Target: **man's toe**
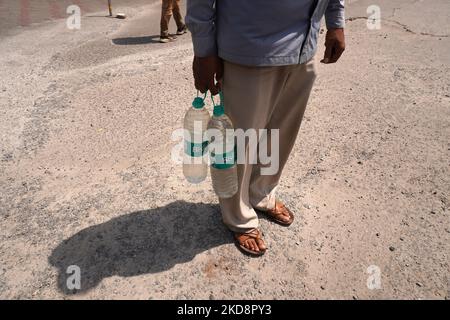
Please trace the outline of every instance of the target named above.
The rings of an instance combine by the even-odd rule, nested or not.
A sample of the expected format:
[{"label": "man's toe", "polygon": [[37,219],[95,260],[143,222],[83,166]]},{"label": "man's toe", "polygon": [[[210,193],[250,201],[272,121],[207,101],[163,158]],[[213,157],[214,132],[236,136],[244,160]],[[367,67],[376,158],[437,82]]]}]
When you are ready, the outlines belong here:
[{"label": "man's toe", "polygon": [[259,252],[259,248],[255,241],[252,239],[250,241],[252,248],[253,251]]},{"label": "man's toe", "polygon": [[259,240],[257,244],[259,249],[260,250],[264,251],[264,250],[268,249],[267,248],[264,241],[262,240],[263,239]]}]

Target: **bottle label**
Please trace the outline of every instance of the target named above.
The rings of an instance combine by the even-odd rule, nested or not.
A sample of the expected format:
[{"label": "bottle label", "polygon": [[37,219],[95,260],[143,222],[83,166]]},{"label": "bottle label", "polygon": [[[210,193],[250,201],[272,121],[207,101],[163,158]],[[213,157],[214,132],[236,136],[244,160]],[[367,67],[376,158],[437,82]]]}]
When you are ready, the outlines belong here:
[{"label": "bottle label", "polygon": [[215,152],[211,152],[211,166],[217,169],[227,169],[233,167],[235,164],[235,152],[233,148],[232,150],[226,153],[218,154],[213,153]]},{"label": "bottle label", "polygon": [[185,140],[184,147],[184,152],[191,157],[202,157],[205,153],[207,149],[208,143],[208,141],[204,141],[201,143],[194,143],[187,140]]}]

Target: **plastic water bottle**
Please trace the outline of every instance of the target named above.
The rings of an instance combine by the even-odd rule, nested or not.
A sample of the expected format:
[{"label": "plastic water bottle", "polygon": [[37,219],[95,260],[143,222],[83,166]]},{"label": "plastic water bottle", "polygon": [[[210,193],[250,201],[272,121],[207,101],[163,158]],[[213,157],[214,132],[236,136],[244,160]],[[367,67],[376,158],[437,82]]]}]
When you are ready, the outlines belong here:
[{"label": "plastic water bottle", "polygon": [[209,113],[205,107],[204,98],[196,97],[184,118],[184,146],[183,169],[183,173],[188,182],[196,184],[202,182],[207,177],[208,161],[206,152],[208,143],[208,136],[205,134],[210,117]]},{"label": "plastic water bottle", "polygon": [[213,188],[216,194],[220,198],[229,198],[236,194],[238,190],[237,168],[235,160],[234,130],[232,122],[224,112],[223,96],[221,92],[220,94],[220,99],[221,101],[219,105],[214,105],[213,115],[208,125],[209,148],[211,159],[211,164],[210,166]]}]

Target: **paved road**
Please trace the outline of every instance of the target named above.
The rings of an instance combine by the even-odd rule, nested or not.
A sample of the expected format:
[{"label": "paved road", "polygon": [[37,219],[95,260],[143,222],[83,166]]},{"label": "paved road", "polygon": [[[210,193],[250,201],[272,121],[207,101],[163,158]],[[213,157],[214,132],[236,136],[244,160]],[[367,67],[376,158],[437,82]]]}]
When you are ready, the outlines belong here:
[{"label": "paved road", "polygon": [[[61,19],[67,16],[66,10],[70,5],[74,4],[80,7],[82,15],[94,12],[98,12],[105,15],[109,15],[107,0],[0,0],[0,35],[19,27],[28,27],[33,24],[39,23],[45,21]],[[113,13],[117,13],[122,7],[137,7],[155,2],[155,0],[112,0]]]}]

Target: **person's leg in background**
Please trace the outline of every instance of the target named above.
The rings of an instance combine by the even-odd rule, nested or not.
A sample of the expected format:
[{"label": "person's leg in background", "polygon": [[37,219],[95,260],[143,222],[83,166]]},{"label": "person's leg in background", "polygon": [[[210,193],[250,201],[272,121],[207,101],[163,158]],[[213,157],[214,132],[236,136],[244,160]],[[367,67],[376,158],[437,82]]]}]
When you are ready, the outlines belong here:
[{"label": "person's leg in background", "polygon": [[160,29],[160,42],[165,43],[174,40],[169,34],[169,29],[168,31],[170,19],[172,15],[173,1],[174,0],[162,0],[161,14]]},{"label": "person's leg in background", "polygon": [[[233,123],[235,129],[241,129],[245,131],[249,129],[264,129],[268,123],[274,107],[280,97],[283,86],[286,81],[288,67],[247,67],[224,61],[224,69],[223,88],[225,112],[230,118]],[[258,227],[258,217],[249,200],[249,188],[253,165],[249,161],[249,153],[255,146],[249,148],[247,140],[245,149],[246,164],[237,164],[238,180],[238,192],[233,197],[225,199],[219,199],[224,223],[236,234],[244,234],[252,231]],[[255,239],[244,240],[246,248],[257,252],[260,247]]]},{"label": "person's leg in background", "polygon": [[[305,64],[289,66],[289,74],[282,90],[282,94],[275,107],[268,123],[267,128],[269,133],[267,137],[268,149],[269,153],[271,149],[270,140],[270,129],[279,129],[279,162],[278,171],[273,175],[261,175],[261,168],[268,167],[272,164],[264,165],[258,164],[253,166],[253,169],[250,184],[250,201],[253,207],[262,211],[266,211],[275,209],[276,200],[275,193],[283,169],[296,140],[303,116],[316,75],[314,61],[312,60]],[[289,218],[289,214],[282,215],[282,209],[279,218],[287,222]],[[277,201],[277,207],[283,205]]]},{"label": "person's leg in background", "polygon": [[182,0],[172,0],[173,2],[172,10],[174,18],[176,22],[177,28],[177,35],[181,35],[187,32],[187,29],[182,16],[180,9],[180,1]]}]

